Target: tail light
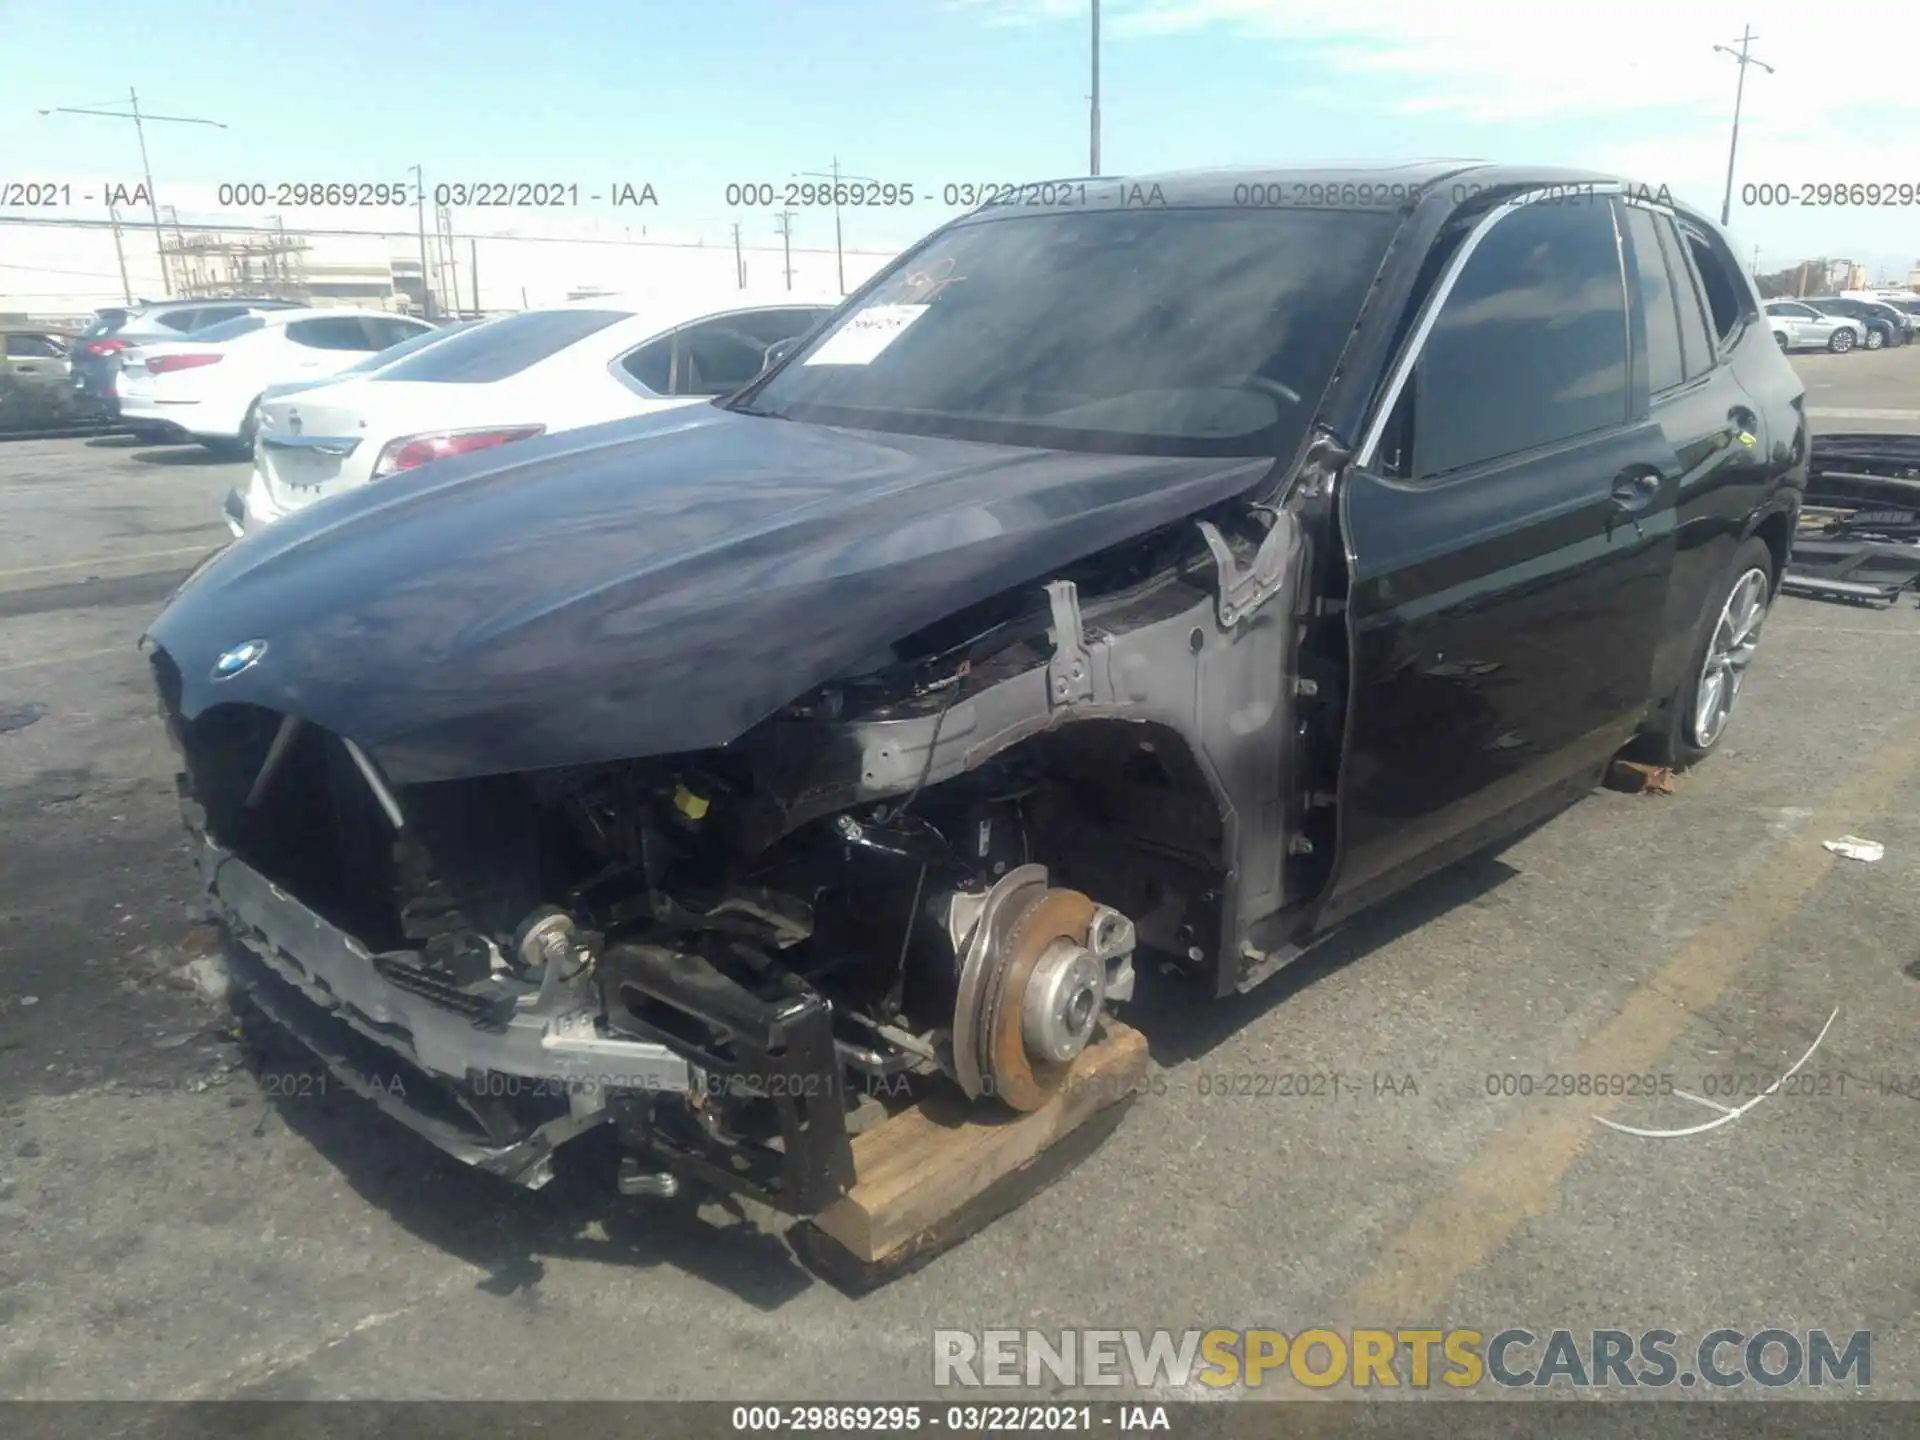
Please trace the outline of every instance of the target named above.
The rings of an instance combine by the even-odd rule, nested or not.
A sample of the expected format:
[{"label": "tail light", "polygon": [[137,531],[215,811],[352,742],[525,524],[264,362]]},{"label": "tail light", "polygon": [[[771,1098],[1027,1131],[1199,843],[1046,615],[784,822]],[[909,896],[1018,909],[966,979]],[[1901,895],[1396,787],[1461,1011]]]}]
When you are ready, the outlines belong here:
[{"label": "tail light", "polygon": [[205,366],[217,363],[224,357],[219,354],[200,353],[196,354],[174,354],[149,357],[144,364],[149,373],[156,375]]},{"label": "tail light", "polygon": [[519,427],[431,433],[396,438],[385,446],[376,461],[371,477],[376,480],[441,459],[477,452],[542,434],[546,427],[537,425]]},{"label": "tail light", "polygon": [[120,339],[107,338],[88,341],[82,345],[82,355],[91,358],[102,358],[116,354],[128,348],[128,342]]}]

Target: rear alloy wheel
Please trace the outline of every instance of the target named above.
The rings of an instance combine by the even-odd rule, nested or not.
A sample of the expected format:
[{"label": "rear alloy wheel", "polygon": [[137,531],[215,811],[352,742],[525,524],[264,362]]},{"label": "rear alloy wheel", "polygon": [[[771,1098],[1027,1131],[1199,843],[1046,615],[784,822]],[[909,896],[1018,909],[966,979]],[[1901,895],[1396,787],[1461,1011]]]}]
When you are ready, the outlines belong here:
[{"label": "rear alloy wheel", "polygon": [[1771,583],[1768,568],[1758,565],[1743,569],[1723,604],[1694,685],[1694,706],[1685,721],[1687,741],[1703,752],[1710,750],[1724,732],[1745,674],[1755,655],[1770,596]]},{"label": "rear alloy wheel", "polygon": [[1883,348],[1886,338],[1883,332],[1877,329],[1869,329],[1865,342],[1865,347],[1869,352]]},{"label": "rear alloy wheel", "polygon": [[1773,595],[1774,556],[1763,540],[1753,538],[1741,545],[1723,579],[1710,593],[1690,659],[1687,677],[1672,701],[1668,729],[1655,745],[1655,761],[1682,770],[1699,762],[1715,749],[1726,731],[1746,674],[1752,663]]},{"label": "rear alloy wheel", "polygon": [[1854,348],[1855,338],[1851,329],[1842,328],[1835,331],[1830,338],[1828,346],[1831,353],[1845,353]]},{"label": "rear alloy wheel", "polygon": [[1777,346],[1781,353],[1786,354],[1789,350],[1789,341],[1786,335],[1776,333],[1774,338]]}]

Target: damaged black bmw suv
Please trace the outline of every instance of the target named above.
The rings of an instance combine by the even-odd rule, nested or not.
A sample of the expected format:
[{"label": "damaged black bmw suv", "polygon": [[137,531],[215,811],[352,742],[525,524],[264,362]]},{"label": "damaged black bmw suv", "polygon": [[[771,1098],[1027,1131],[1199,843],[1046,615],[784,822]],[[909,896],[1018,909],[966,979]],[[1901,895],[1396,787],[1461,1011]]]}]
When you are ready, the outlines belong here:
[{"label": "damaged black bmw suv", "polygon": [[1020,1111],[1042,1106],[1132,983],[1136,950],[1225,995],[1269,977],[1362,907],[1584,794],[1629,741],[1685,766],[1720,741],[1788,553],[1809,455],[1801,385],[1772,342],[1755,291],[1710,220],[1603,175],[1446,163],[1335,172],[1209,172],[1040,186],[941,227],[731,399],[439,463],[327,501],[223,550],[180,589],[147,636],[201,869],[247,992],[347,1082],[450,1153],[526,1185],[545,1181],[557,1146],[610,1123],[640,1191],[697,1178],[812,1215],[845,1191],[872,1081],[904,1076]]}]

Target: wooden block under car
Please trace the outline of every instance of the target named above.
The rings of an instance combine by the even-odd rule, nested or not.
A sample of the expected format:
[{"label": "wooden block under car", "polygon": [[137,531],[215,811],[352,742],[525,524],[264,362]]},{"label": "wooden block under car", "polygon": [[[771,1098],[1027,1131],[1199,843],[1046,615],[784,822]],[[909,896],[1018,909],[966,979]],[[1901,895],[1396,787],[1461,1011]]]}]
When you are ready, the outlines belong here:
[{"label": "wooden block under car", "polygon": [[1113,1130],[1148,1073],[1148,1046],[1139,1032],[1108,1017],[1102,1038],[1082,1051],[1062,1090],[1038,1110],[1021,1114],[954,1096],[932,1097],[852,1139],[856,1183],[846,1196],[790,1235],[796,1250],[808,1265],[846,1291],[864,1293],[914,1270],[1020,1205],[1068,1171]]}]

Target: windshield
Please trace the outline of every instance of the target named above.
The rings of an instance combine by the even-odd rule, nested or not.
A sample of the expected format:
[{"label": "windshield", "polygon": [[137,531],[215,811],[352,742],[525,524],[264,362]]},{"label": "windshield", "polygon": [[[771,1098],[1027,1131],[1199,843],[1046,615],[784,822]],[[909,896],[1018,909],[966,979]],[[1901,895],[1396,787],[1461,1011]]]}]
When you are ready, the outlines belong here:
[{"label": "windshield", "polygon": [[854,427],[1050,448],[1202,456],[1266,455],[1291,451],[1327,383],[1399,219],[1387,211],[1171,209],[1104,210],[971,220],[943,230],[907,254],[881,281],[736,408],[750,413]]}]

